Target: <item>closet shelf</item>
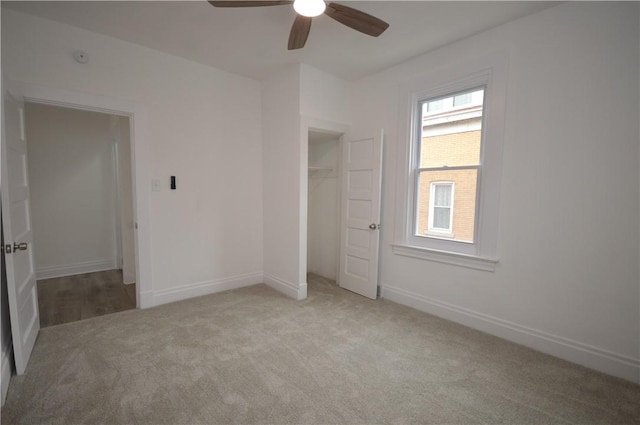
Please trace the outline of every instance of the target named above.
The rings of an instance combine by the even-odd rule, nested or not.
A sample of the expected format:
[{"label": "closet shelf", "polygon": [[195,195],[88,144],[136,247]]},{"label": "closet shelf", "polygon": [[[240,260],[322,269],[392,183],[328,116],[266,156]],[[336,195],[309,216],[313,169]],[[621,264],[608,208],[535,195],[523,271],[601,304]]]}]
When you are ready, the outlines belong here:
[{"label": "closet shelf", "polygon": [[309,166],[308,168],[310,172],[315,171],[332,171],[332,168],[330,167],[321,167]]}]

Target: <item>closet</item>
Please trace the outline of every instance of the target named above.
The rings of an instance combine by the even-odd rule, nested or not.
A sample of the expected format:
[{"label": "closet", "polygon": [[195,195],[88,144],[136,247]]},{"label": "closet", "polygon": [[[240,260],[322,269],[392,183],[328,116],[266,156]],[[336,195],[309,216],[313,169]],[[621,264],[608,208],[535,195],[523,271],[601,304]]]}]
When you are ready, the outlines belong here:
[{"label": "closet", "polygon": [[341,134],[309,131],[308,136],[309,143],[308,156],[308,175],[307,272],[336,281],[339,264],[340,222],[340,142]]}]

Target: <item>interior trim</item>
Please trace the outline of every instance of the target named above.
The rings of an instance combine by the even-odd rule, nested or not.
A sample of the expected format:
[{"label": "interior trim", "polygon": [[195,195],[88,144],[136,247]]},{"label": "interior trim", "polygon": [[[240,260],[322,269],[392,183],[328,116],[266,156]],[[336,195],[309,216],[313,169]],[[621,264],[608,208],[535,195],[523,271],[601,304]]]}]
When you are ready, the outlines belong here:
[{"label": "interior trim", "polygon": [[422,311],[501,338],[586,367],[636,383],[640,383],[640,359],[630,357],[568,339],[477,312],[385,284],[382,288],[382,298],[417,309]]},{"label": "interior trim", "polygon": [[177,288],[155,291],[151,294],[144,294],[151,299],[152,306],[156,306],[182,300],[221,292],[262,283],[263,281],[263,276],[261,272],[255,272],[253,273],[243,274],[224,278],[188,284]]},{"label": "interior trim", "polygon": [[82,262],[71,264],[55,266],[51,266],[41,267],[36,269],[36,276],[37,280],[61,277],[70,276],[80,274],[89,273],[117,269],[117,259],[115,258],[101,260]]},{"label": "interior trim", "polygon": [[494,259],[474,256],[463,254],[406,245],[396,244],[392,244],[392,250],[394,254],[414,258],[442,263],[475,269],[485,271],[494,272],[499,261],[498,259]]},{"label": "interior trim", "polygon": [[307,295],[307,284],[306,282],[302,284],[298,285],[288,282],[268,273],[264,273],[264,283],[275,290],[284,294],[287,296],[296,300],[301,300],[306,299]]}]

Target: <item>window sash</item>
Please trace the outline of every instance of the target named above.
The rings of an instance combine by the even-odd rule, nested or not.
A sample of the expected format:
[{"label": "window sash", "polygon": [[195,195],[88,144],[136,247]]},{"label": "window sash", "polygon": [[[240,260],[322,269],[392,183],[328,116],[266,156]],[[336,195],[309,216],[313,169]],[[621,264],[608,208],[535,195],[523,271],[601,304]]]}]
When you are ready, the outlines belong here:
[{"label": "window sash", "polygon": [[[420,177],[422,172],[435,171],[468,170],[476,170],[476,193],[474,234],[472,243],[466,241],[452,240],[450,242],[456,245],[476,245],[478,236],[479,227],[480,199],[481,189],[480,185],[482,170],[482,165],[477,165],[446,167],[415,168],[414,172],[412,196],[413,212],[410,221],[412,223],[409,238],[422,238],[430,236],[418,234],[419,208],[419,199]],[[432,231],[431,215],[430,215],[428,227]],[[453,192],[452,194],[452,205],[453,203]]]},{"label": "window sash", "polygon": [[426,171],[451,171],[460,170],[475,169],[479,170],[481,168],[481,164],[476,164],[478,165],[472,165],[454,166],[448,167],[450,166],[442,167],[433,167],[417,168],[415,169],[417,173],[418,173]]}]

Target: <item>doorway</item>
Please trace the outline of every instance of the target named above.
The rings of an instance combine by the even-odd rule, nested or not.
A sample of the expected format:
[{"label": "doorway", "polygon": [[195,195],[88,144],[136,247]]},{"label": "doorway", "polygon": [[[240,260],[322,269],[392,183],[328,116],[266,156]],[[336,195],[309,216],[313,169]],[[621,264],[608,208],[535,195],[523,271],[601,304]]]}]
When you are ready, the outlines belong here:
[{"label": "doorway", "polygon": [[31,196],[35,262],[41,323],[42,327],[103,315],[136,307],[136,261],[134,241],[133,198],[130,128],[129,117],[66,107],[26,102],[25,107],[25,128],[28,141],[28,165]]},{"label": "doorway", "polygon": [[[308,183],[307,234],[307,274],[314,276],[318,276],[334,282],[338,281],[340,232],[341,166],[341,133],[330,132],[317,130],[308,130]],[[312,279],[308,278],[309,284]]]}]

